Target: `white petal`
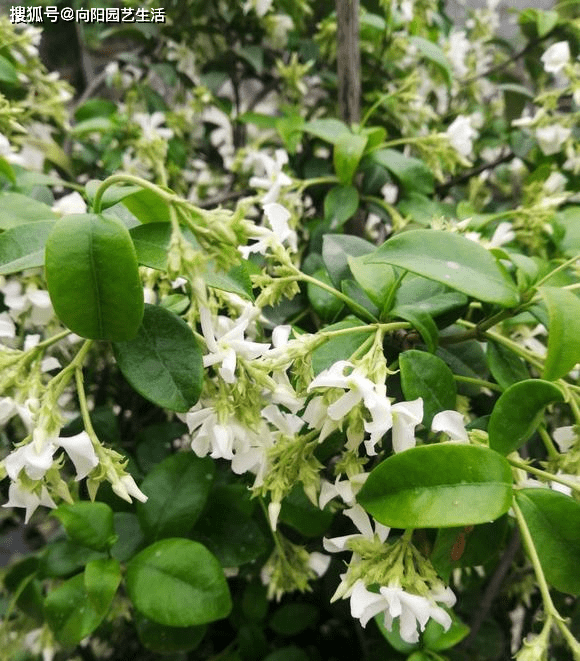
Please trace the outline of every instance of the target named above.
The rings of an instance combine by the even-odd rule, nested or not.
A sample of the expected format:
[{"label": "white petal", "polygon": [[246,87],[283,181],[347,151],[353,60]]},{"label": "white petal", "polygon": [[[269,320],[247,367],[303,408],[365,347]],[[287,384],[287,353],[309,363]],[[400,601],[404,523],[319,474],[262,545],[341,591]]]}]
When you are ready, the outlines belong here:
[{"label": "white petal", "polygon": [[445,410],[435,415],[432,421],[431,429],[435,432],[444,432],[448,434],[451,440],[456,441],[467,442],[469,441],[467,433],[465,429],[462,414],[453,410]]},{"label": "white petal", "polygon": [[60,437],[57,442],[65,450],[75,467],[77,475],[75,479],[77,482],[85,477],[97,466],[99,462],[92,443],[88,434],[84,431],[74,436],[68,437]]},{"label": "white petal", "polygon": [[566,426],[555,429],[553,432],[553,438],[562,453],[568,452],[576,441],[577,437],[573,426]]},{"label": "white petal", "polygon": [[367,590],[362,580],[360,578],[355,584],[352,591],[350,599],[351,615],[356,618],[360,619],[362,627],[365,627],[370,618],[385,609],[386,603],[382,594],[376,594]]},{"label": "white petal", "polygon": [[317,552],[311,552],[309,558],[308,565],[316,574],[319,577],[323,576],[326,572],[329,566],[331,559],[328,555]]}]

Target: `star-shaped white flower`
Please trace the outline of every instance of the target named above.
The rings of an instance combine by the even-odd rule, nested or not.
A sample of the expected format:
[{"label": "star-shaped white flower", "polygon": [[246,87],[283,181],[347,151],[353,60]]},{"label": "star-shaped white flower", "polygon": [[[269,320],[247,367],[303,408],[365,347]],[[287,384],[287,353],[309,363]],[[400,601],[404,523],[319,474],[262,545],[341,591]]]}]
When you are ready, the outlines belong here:
[{"label": "star-shaped white flower", "polygon": [[24,489],[19,482],[12,482],[9,487],[9,499],[2,507],[17,507],[25,508],[26,512],[25,517],[25,523],[27,523],[32,515],[39,505],[56,509],[56,505],[50,496],[45,486],[41,487],[40,495]]}]

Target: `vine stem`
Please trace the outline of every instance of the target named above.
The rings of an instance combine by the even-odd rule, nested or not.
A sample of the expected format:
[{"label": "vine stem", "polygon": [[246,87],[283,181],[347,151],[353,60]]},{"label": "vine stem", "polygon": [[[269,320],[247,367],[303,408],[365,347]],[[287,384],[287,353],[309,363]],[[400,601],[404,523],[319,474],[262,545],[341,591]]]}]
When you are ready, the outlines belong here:
[{"label": "vine stem", "polygon": [[183,200],[174,194],[168,192],[162,188],[140,177],[124,173],[118,173],[109,177],[102,182],[97,189],[93,202],[93,208],[95,213],[101,213],[102,199],[105,192],[108,188],[118,183],[131,184],[150,190],[169,203],[176,202],[183,202]]},{"label": "vine stem", "polygon": [[538,432],[540,436],[548,454],[550,458],[555,459],[559,458],[560,454],[554,445],[554,444],[544,425],[540,425],[538,428]]},{"label": "vine stem", "polygon": [[499,392],[503,392],[503,389],[497,384],[487,381],[480,379],[470,377],[462,376],[454,374],[454,379],[459,382],[471,384],[483,387]]},{"label": "vine stem", "polygon": [[552,617],[558,621],[562,619],[555,607],[550,594],[549,589],[534,542],[522,512],[514,499],[512,506],[518,525],[523,542],[528,552],[536,577],[544,605],[544,609],[547,617]]},{"label": "vine stem", "polygon": [[551,271],[537,282],[534,286],[536,289],[541,286],[552,277],[557,273],[561,271],[580,259],[580,255],[575,255],[575,256],[567,260]]},{"label": "vine stem", "polygon": [[40,349],[43,349],[52,345],[58,342],[62,339],[69,335],[72,332],[69,330],[65,330],[39,343],[30,350],[32,351]]},{"label": "vine stem", "polygon": [[520,461],[516,459],[512,459],[508,457],[507,460],[513,466],[544,479],[560,483],[576,491],[580,492],[580,483],[574,482],[565,478],[534,467],[529,465],[524,461]]}]

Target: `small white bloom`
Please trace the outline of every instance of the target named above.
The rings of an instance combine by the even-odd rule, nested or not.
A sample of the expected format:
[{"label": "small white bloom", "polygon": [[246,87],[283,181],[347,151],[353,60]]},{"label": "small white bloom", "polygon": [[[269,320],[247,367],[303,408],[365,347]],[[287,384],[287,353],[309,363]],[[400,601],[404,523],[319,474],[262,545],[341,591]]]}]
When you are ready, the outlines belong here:
[{"label": "small white bloom", "polygon": [[569,451],[577,441],[577,437],[573,426],[565,426],[554,429],[553,434],[553,438],[559,448],[560,452],[565,453]]},{"label": "small white bloom", "polygon": [[444,432],[449,436],[450,440],[468,443],[469,439],[465,429],[462,414],[454,410],[446,410],[440,412],[433,417],[431,428],[433,432]]},{"label": "small white bloom", "polygon": [[260,202],[264,205],[277,201],[282,187],[290,185],[293,181],[282,170],[283,166],[288,163],[288,155],[283,149],[277,149],[273,158],[261,152],[254,155],[254,161],[260,165],[263,171],[263,176],[252,176],[249,182],[250,186],[268,190]]},{"label": "small white bloom", "polygon": [[386,203],[392,205],[396,203],[398,195],[398,188],[396,185],[387,182],[381,189],[381,193]]},{"label": "small white bloom", "polygon": [[277,237],[279,242],[283,244],[287,241],[293,253],[297,251],[297,237],[296,232],[289,227],[288,222],[291,216],[290,212],[279,203],[274,202],[263,205],[263,209],[272,229]]},{"label": "small white bloom", "polygon": [[[325,550],[332,553],[341,552],[348,550],[347,544],[350,539],[375,539],[375,534],[382,543],[386,540],[390,532],[390,528],[381,524],[376,521],[371,522],[371,519],[359,504],[354,504],[353,506],[343,511],[344,515],[351,519],[359,532],[344,536],[333,538],[323,538],[323,546]],[[341,595],[337,592],[338,596],[335,594],[333,601]]]},{"label": "small white bloom", "polygon": [[544,183],[543,186],[544,191],[549,195],[553,195],[564,191],[568,182],[568,178],[558,171],[553,171],[549,176]]},{"label": "small white bloom", "polygon": [[318,577],[322,577],[326,572],[330,564],[331,558],[330,556],[317,552],[312,552],[309,556],[308,566],[315,572]]},{"label": "small white bloom", "polygon": [[391,409],[393,420],[392,435],[393,449],[395,453],[401,452],[415,446],[416,442],[414,431],[415,427],[420,424],[423,418],[423,401],[421,397],[415,400],[397,403],[392,406]]},{"label": "small white bloom", "polygon": [[466,31],[462,30],[460,31],[453,31],[449,36],[449,47],[447,52],[447,56],[451,64],[455,74],[459,78],[464,78],[470,72],[465,63],[465,59],[471,48],[471,44],[466,35]]},{"label": "small white bloom", "polygon": [[50,496],[45,486],[42,486],[40,496],[35,493],[28,491],[21,486],[19,482],[12,482],[9,487],[9,500],[2,506],[6,508],[11,507],[21,507],[26,509],[25,522],[26,524],[39,505],[56,509],[56,505]]},{"label": "small white bloom", "polygon": [[156,140],[170,140],[173,136],[173,131],[168,128],[158,128],[165,123],[165,114],[159,110],[150,115],[146,113],[135,113],[133,119],[141,128],[143,137],[148,143]]},{"label": "small white bloom", "polygon": [[473,148],[473,140],[478,137],[478,132],[473,128],[470,117],[459,115],[447,129],[446,134],[451,144],[462,157],[467,158],[471,156]]},{"label": "small white bloom", "polygon": [[535,135],[541,150],[546,155],[551,155],[557,153],[561,150],[562,146],[571,135],[571,129],[562,126],[558,124],[553,124],[546,126],[536,128]]},{"label": "small white bloom", "polygon": [[488,246],[491,248],[497,248],[515,239],[516,235],[510,223],[506,221],[500,223],[495,230],[489,242]]},{"label": "small white bloom", "polygon": [[146,502],[148,498],[138,487],[131,475],[127,474],[127,475],[122,476],[118,482],[112,484],[112,490],[120,497],[130,503],[132,502],[131,497],[135,498],[141,502]]},{"label": "small white bloom", "polygon": [[7,312],[2,312],[0,315],[0,337],[8,338],[12,339],[15,338],[16,330],[14,323],[11,318]]},{"label": "small white bloom", "polygon": [[36,442],[31,442],[13,451],[3,460],[3,464],[6,471],[11,480],[16,481],[21,471],[24,470],[28,477],[33,480],[40,480],[52,465],[53,461],[53,455],[58,447],[53,443],[43,443],[39,448]]},{"label": "small white bloom", "polygon": [[547,49],[541,57],[541,60],[547,73],[558,74],[570,60],[570,51],[568,41],[561,41],[554,44]]},{"label": "small white bloom", "polygon": [[75,467],[77,475],[75,479],[78,481],[86,477],[99,463],[93,445],[87,432],[84,431],[76,435],[68,437],[59,437],[57,442],[59,446],[65,450]]}]

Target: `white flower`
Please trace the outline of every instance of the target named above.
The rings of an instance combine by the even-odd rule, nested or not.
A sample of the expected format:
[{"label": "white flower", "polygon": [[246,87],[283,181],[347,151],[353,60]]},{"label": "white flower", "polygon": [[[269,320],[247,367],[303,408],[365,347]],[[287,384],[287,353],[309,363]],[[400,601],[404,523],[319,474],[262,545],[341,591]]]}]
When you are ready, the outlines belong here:
[{"label": "white flower", "polygon": [[391,407],[391,411],[393,420],[392,435],[393,449],[395,453],[401,452],[415,446],[416,441],[414,435],[414,428],[423,420],[423,402],[422,397],[412,401],[396,403]]},{"label": "white flower", "polygon": [[473,128],[470,117],[459,115],[447,129],[446,134],[451,144],[462,157],[467,158],[471,156],[473,148],[473,140],[478,136],[478,132]]},{"label": "white flower", "polygon": [[470,41],[467,38],[465,30],[453,31],[449,36],[449,47],[446,54],[453,68],[455,75],[460,78],[464,78],[469,72],[465,62],[466,57],[471,47]]},{"label": "white flower", "polygon": [[244,313],[235,322],[224,316],[218,316],[216,321],[218,328],[214,329],[211,313],[207,308],[200,306],[200,322],[209,353],[203,357],[204,368],[220,362],[219,374],[226,383],[235,383],[235,370],[238,356],[247,360],[253,360],[262,354],[269,348],[270,344],[252,342],[244,339],[244,333],[250,321],[250,316],[253,312]]},{"label": "white flower", "polygon": [[455,596],[449,588],[439,593],[432,593],[427,597],[409,593],[395,585],[380,588],[378,594],[368,591],[363,581],[359,578],[354,585],[350,594],[351,612],[352,616],[360,619],[361,625],[365,627],[370,618],[384,611],[384,623],[388,631],[392,629],[393,620],[399,617],[400,621],[399,625],[401,638],[408,643],[416,643],[419,639],[419,630],[423,631],[429,619],[433,619],[442,625],[444,629],[448,630],[452,622],[450,615],[437,604],[437,601],[449,606],[455,604]]},{"label": "white flower", "polygon": [[396,185],[387,182],[381,189],[381,193],[384,199],[387,204],[395,204],[397,200],[398,194],[398,188]]},{"label": "white flower", "polygon": [[15,154],[7,138],[0,132],[0,157],[3,157],[7,162],[12,163],[19,165],[25,165],[24,161],[21,156]]},{"label": "white flower", "polygon": [[283,166],[288,162],[288,155],[283,149],[277,149],[273,158],[261,152],[254,155],[253,160],[260,165],[263,172],[263,176],[252,176],[249,182],[250,186],[257,188],[266,189],[266,193],[260,202],[264,205],[277,201],[282,187],[290,185],[293,181],[282,170]]},{"label": "white flower", "polygon": [[551,155],[559,152],[562,146],[571,135],[571,129],[562,126],[558,124],[553,124],[547,126],[536,128],[535,135],[541,150],[546,155]]},{"label": "white flower", "polygon": [[488,244],[488,248],[497,248],[515,239],[516,235],[510,223],[506,221],[500,223],[495,230]]},{"label": "white flower", "polygon": [[127,474],[118,479],[120,480],[112,483],[112,490],[121,498],[130,503],[132,502],[131,497],[135,498],[141,502],[146,502],[148,498],[138,487],[131,475]]},{"label": "white flower", "polygon": [[547,49],[541,57],[541,60],[547,73],[558,74],[570,60],[570,49],[567,41],[561,41],[554,44]]},{"label": "white flower", "polygon": [[3,337],[12,339],[15,338],[16,330],[14,323],[7,312],[2,312],[0,315],[0,338]]},{"label": "white flower", "polygon": [[569,451],[577,441],[577,436],[573,426],[565,426],[554,429],[553,434],[553,438],[559,448],[560,452],[565,453]]},{"label": "white flower", "polygon": [[159,110],[150,115],[146,113],[135,113],[133,119],[141,128],[143,137],[147,142],[151,142],[155,140],[170,140],[173,136],[173,131],[168,128],[158,128],[165,123],[165,114]]},{"label": "white flower", "polygon": [[245,14],[249,13],[253,9],[254,9],[258,17],[262,17],[270,10],[273,0],[246,0],[243,6],[243,10]]},{"label": "white flower", "polygon": [[41,505],[52,508],[56,508],[56,505],[50,496],[45,486],[42,486],[40,496],[33,492],[25,490],[18,482],[12,482],[9,487],[9,500],[2,506],[6,508],[11,507],[21,507],[26,509],[25,522],[26,524],[39,505]]},{"label": "white flower", "polygon": [[87,476],[99,463],[93,445],[89,436],[86,431],[84,431],[76,435],[68,437],[59,437],[57,442],[59,446],[65,450],[74,465],[77,474],[75,480],[78,481]]},{"label": "white flower", "polygon": [[288,242],[289,246],[293,252],[297,252],[297,237],[296,232],[289,227],[288,222],[291,216],[290,212],[279,203],[273,202],[263,205],[264,212],[272,228],[280,243]]},{"label": "white flower", "polygon": [[447,434],[451,441],[469,442],[468,436],[464,426],[463,418],[462,414],[454,410],[446,410],[440,412],[433,417],[431,428],[433,432],[443,432]]},{"label": "white flower", "polygon": [[552,195],[563,192],[568,182],[568,178],[558,171],[553,171],[546,180],[543,185],[543,189],[548,195]]},{"label": "white flower", "polygon": [[44,290],[39,290],[32,286],[27,287],[26,291],[23,293],[21,283],[14,280],[6,283],[0,290],[4,295],[4,303],[9,309],[10,316],[14,319],[18,319],[26,311],[29,315],[29,319],[32,325],[37,326],[45,326],[53,317],[54,313],[48,292]]},{"label": "white flower", "polygon": [[87,206],[81,195],[76,191],[62,197],[52,206],[52,210],[62,216],[73,214],[82,214],[86,212]]}]

